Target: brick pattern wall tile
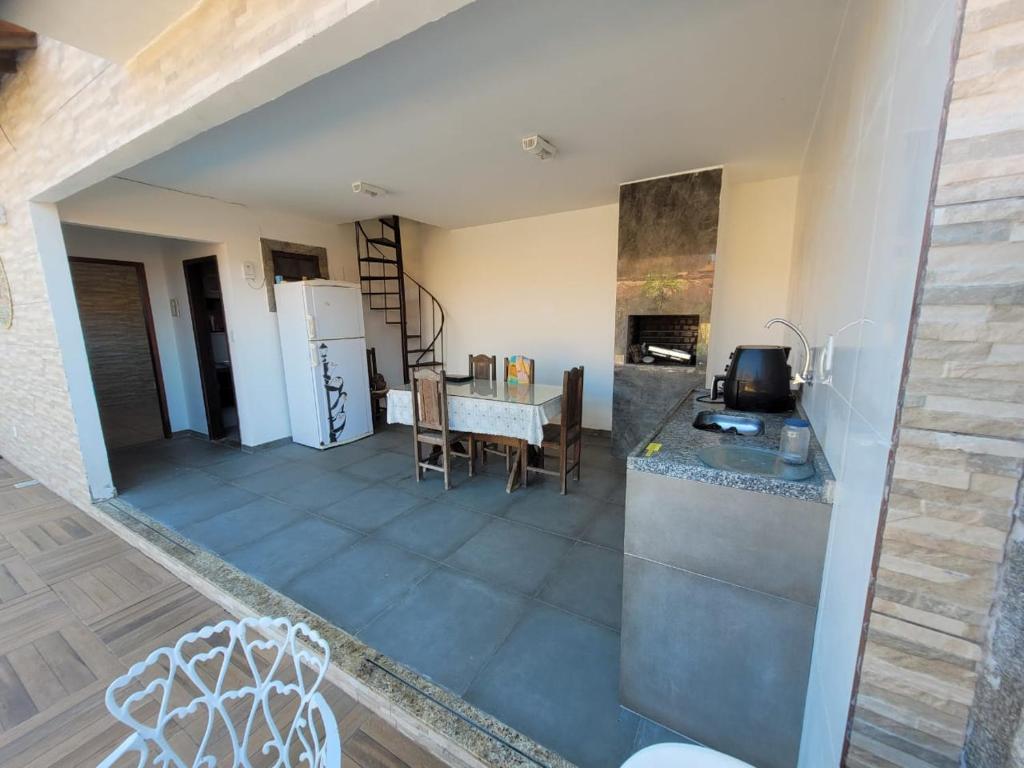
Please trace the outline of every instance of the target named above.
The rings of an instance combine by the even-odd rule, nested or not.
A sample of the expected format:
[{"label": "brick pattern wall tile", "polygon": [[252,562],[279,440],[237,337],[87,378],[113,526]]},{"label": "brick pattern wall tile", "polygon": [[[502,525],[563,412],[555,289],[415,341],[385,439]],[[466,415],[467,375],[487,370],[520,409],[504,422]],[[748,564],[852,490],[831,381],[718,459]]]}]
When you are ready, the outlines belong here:
[{"label": "brick pattern wall tile", "polygon": [[892,483],[847,760],[849,766],[959,767],[978,680],[988,652],[992,608],[1008,540],[1019,512],[1016,507],[1024,462],[1024,5],[1012,0],[968,0],[940,169],[922,301],[913,340]]}]

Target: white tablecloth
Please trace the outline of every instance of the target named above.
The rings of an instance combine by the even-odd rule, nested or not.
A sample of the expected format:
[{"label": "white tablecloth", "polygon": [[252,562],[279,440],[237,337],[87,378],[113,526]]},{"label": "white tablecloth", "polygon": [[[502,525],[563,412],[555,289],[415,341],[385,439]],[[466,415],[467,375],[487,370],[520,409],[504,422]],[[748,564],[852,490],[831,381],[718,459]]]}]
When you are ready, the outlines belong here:
[{"label": "white tablecloth", "polygon": [[[507,388],[499,383],[496,396],[479,396],[471,394],[455,394],[468,388],[458,385],[448,385],[448,401],[449,429],[459,431],[511,437],[528,441],[531,445],[539,445],[543,439],[543,425],[550,423],[558,423],[561,412],[561,387],[538,385],[517,390],[511,385]],[[392,388],[387,394],[387,419],[389,423],[413,424],[411,393],[408,389]]]}]

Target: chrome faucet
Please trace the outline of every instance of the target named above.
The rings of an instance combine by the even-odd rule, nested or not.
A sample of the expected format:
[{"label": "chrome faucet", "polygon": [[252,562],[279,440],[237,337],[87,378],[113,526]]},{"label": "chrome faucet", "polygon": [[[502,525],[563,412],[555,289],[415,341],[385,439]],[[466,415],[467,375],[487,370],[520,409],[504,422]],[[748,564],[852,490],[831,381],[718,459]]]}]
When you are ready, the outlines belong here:
[{"label": "chrome faucet", "polygon": [[813,374],[811,371],[811,355],[810,346],[806,337],[802,331],[793,323],[783,318],[773,318],[766,322],[764,327],[769,328],[775,324],[782,324],[792,330],[799,338],[803,345],[804,353],[803,367],[800,373],[794,375],[793,379],[794,383],[811,385],[813,380]]}]

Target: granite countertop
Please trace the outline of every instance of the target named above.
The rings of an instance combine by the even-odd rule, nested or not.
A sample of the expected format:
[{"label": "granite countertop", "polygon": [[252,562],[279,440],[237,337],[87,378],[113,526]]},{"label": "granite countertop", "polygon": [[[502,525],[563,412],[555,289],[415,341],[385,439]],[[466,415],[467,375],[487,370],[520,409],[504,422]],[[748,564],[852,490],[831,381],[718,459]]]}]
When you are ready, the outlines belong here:
[{"label": "granite countertop", "polygon": [[[764,493],[826,503],[832,503],[835,480],[821,447],[812,431],[809,459],[815,467],[815,475],[807,480],[795,481],[708,467],[697,455],[699,448],[721,445],[739,445],[777,450],[784,419],[804,415],[798,405],[798,413],[752,413],[729,411],[721,404],[698,402],[696,397],[709,395],[709,390],[697,388],[685,395],[652,434],[638,445],[626,460],[629,469]],[[765,422],[765,433],[757,436],[745,436],[697,429],[692,426],[695,417],[702,409],[760,416]],[[646,448],[652,442],[661,444],[661,449],[650,456],[646,456]]]}]

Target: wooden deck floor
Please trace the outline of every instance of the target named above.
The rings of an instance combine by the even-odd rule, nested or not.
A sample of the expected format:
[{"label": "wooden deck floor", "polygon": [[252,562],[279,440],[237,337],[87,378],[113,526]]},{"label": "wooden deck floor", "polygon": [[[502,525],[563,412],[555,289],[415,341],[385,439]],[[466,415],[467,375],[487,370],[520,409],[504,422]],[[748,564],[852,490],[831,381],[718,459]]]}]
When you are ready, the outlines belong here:
[{"label": "wooden deck floor", "polygon": [[[16,486],[30,479],[0,458],[0,764],[6,768],[93,767],[130,733],[105,710],[104,693],[109,682],[158,646],[171,645],[184,633],[229,617],[221,608],[41,485]],[[409,766],[431,768],[444,765],[333,686],[325,685],[324,693],[338,719],[346,768],[380,768]]]}]

